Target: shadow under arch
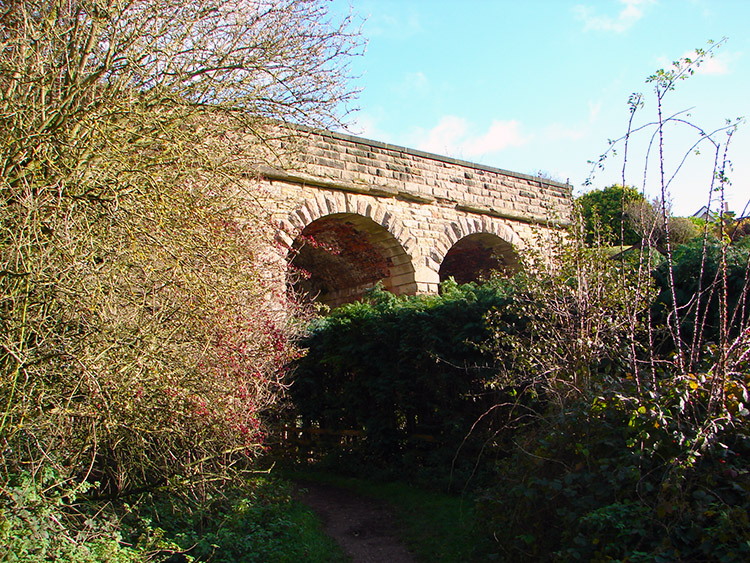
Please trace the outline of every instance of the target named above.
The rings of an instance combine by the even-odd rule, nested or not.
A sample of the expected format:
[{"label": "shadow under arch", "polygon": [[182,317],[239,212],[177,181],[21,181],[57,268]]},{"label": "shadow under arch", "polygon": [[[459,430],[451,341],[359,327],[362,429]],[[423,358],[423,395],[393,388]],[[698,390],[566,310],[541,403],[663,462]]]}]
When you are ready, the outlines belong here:
[{"label": "shadow under arch", "polygon": [[445,255],[440,266],[439,272],[440,282],[445,281],[452,276],[458,284],[484,280],[488,278],[495,273],[510,275],[518,271],[520,267],[518,256],[512,245],[495,234],[482,232],[467,235],[456,242]]},{"label": "shadow under arch", "polygon": [[365,291],[381,281],[385,289],[398,295],[415,293],[416,287],[414,268],[410,257],[392,233],[369,217],[353,213],[333,213],[319,218],[308,224],[294,240],[289,256],[292,276],[291,290],[332,308],[360,299]]}]

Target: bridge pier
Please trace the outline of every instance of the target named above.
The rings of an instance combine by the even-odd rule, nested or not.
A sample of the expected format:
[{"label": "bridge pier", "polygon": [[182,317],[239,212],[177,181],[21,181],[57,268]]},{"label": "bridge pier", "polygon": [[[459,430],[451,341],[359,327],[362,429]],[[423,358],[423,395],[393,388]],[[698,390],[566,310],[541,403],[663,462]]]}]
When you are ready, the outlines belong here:
[{"label": "bridge pier", "polygon": [[415,270],[415,289],[409,294],[430,294],[438,292],[439,285],[441,280],[438,272],[428,267],[424,266]]}]

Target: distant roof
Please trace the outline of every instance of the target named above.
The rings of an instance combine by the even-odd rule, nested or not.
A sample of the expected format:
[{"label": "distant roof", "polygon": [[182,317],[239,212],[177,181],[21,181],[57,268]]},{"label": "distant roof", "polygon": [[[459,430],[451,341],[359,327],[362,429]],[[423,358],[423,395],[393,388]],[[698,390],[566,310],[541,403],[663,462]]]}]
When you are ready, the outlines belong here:
[{"label": "distant roof", "polygon": [[715,220],[718,216],[718,214],[704,205],[699,210],[694,213],[691,217],[704,219],[705,220]]},{"label": "distant roof", "polygon": [[[698,218],[715,221],[719,218],[720,214],[718,210],[714,211],[705,205],[704,205],[690,217]],[[727,202],[724,202],[724,214],[729,213],[728,204]]]}]

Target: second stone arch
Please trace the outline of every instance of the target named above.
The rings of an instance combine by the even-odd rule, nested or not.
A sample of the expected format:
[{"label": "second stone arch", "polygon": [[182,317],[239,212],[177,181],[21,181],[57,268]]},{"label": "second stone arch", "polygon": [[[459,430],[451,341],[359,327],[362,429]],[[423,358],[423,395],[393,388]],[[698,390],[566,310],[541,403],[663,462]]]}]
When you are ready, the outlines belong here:
[{"label": "second stone arch", "polygon": [[452,277],[458,284],[485,280],[494,275],[511,275],[520,269],[518,250],[524,247],[524,242],[504,221],[485,218],[468,218],[451,224],[446,227],[433,255],[433,263],[438,265],[437,270],[440,283]]},{"label": "second stone arch", "polygon": [[509,275],[518,271],[520,266],[517,254],[512,245],[493,233],[473,233],[461,239],[448,250],[440,266],[439,275],[441,283],[452,277],[459,284],[485,280],[494,275]]}]

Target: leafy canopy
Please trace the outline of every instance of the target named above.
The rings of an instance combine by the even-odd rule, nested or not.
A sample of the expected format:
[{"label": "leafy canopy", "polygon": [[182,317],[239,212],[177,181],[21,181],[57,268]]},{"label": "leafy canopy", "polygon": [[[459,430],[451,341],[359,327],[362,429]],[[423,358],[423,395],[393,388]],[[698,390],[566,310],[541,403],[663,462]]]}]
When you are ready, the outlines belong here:
[{"label": "leafy canopy", "polygon": [[630,204],[637,202],[645,201],[644,196],[633,187],[615,184],[600,190],[592,190],[578,197],[576,201],[579,206],[584,223],[585,238],[589,244],[600,237],[603,241],[628,245],[639,244],[641,237],[628,222],[625,216],[625,212]]}]

